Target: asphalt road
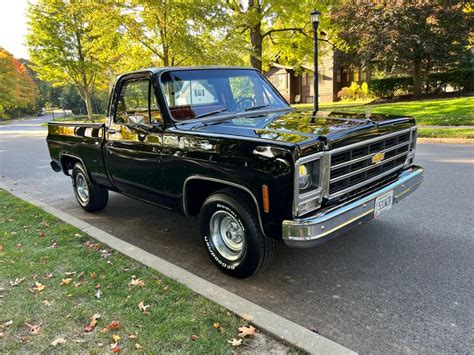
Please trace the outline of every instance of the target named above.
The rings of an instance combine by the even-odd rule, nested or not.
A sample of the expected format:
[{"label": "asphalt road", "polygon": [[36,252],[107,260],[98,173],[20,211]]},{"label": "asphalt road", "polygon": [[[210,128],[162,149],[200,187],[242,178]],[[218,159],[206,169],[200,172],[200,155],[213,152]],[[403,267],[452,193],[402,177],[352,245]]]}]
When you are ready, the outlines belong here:
[{"label": "asphalt road", "polygon": [[419,190],[381,217],[315,249],[305,250],[290,249],[281,244],[273,264],[264,272],[246,280],[238,280],[225,276],[214,267],[201,244],[196,221],[182,217],[161,209],[114,193],[105,211],[95,214],[84,213],[75,202],[69,178],[50,169],[48,152],[45,140],[46,130],[38,125],[48,117],[22,121],[0,127],[0,174],[3,181],[16,184],[37,198],[59,208],[244,297],[305,327],[316,330],[322,335],[358,352],[379,354],[394,353],[472,353],[474,345],[474,145],[419,144],[416,162],[426,168],[426,180]]}]

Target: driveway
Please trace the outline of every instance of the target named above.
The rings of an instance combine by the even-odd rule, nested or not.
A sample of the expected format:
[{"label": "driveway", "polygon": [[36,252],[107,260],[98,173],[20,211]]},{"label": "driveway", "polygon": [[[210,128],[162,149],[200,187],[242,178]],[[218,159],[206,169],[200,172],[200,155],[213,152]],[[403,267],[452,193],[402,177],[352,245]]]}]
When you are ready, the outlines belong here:
[{"label": "driveway", "polygon": [[416,161],[426,168],[426,180],[416,193],[404,200],[387,214],[315,249],[305,250],[291,249],[281,245],[273,264],[264,272],[246,280],[239,280],[228,277],[217,271],[207,256],[199,238],[197,222],[112,192],[107,209],[97,214],[84,213],[75,202],[69,178],[60,173],[54,173],[49,166],[49,157],[45,141],[46,129],[38,126],[46,117],[0,126],[0,173],[3,181],[16,184],[37,198],[65,211],[190,271],[260,305],[343,345],[361,353],[470,353],[474,347],[473,329],[474,309],[474,225],[473,218],[474,202],[474,145],[419,144]]}]

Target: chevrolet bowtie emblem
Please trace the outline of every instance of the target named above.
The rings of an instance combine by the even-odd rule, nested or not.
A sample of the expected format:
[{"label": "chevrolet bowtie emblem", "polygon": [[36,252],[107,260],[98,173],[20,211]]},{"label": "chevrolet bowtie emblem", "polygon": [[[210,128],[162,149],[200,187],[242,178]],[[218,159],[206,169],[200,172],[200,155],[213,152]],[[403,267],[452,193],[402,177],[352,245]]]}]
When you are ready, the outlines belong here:
[{"label": "chevrolet bowtie emblem", "polygon": [[375,164],[376,164],[382,161],[385,157],[385,153],[383,152],[378,152],[380,153],[376,153],[372,158],[372,163]]}]

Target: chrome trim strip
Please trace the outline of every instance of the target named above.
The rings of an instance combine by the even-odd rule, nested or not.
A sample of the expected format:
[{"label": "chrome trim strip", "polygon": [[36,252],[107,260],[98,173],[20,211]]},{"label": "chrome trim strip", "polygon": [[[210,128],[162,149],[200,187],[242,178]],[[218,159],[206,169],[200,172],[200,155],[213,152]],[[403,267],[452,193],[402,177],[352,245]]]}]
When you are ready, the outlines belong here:
[{"label": "chrome trim strip", "polygon": [[331,165],[331,170],[334,170],[339,168],[342,167],[368,159],[374,156],[375,154],[380,153],[385,153],[399,148],[410,144],[412,142],[408,141],[387,149],[374,153],[369,154],[362,157],[358,158],[345,162],[332,166]]},{"label": "chrome trim strip", "polygon": [[377,141],[382,140],[389,138],[393,136],[400,135],[407,133],[411,131],[411,128],[395,132],[363,141],[346,146],[335,149],[331,151],[330,150],[331,155],[341,152],[345,150],[352,149],[359,146],[370,144]]},{"label": "chrome trim strip", "polygon": [[[408,155],[408,152],[404,152],[397,155],[384,160],[379,163],[368,166],[355,171],[353,171],[344,175],[342,175],[332,179],[330,179],[330,183],[339,181],[362,172],[367,171],[379,166],[383,166],[386,163],[397,159],[405,155]],[[379,176],[381,175],[376,175]]]},{"label": "chrome trim strip", "polygon": [[340,206],[322,212],[309,217],[291,220],[286,220],[282,222],[282,230],[284,243],[290,246],[306,248],[318,245],[332,237],[336,236],[346,229],[358,225],[364,220],[374,217],[375,202],[378,197],[390,191],[394,191],[394,203],[398,202],[419,187],[423,180],[424,174],[424,169],[420,167],[413,167],[403,172],[397,181],[366,196],[353,201],[348,202]]},{"label": "chrome trim strip", "polygon": [[246,192],[250,195],[254,202],[257,210],[258,219],[261,230],[264,236],[266,236],[265,232],[261,218],[260,209],[256,198],[252,191],[245,187],[239,184],[216,178],[209,177],[198,175],[192,175],[185,179],[183,186],[183,195],[182,200],[184,215],[189,216],[187,208],[186,201],[187,183],[191,180],[202,180],[216,182],[224,184],[238,188]]},{"label": "chrome trim strip", "polygon": [[403,168],[404,164],[401,164],[394,168],[378,175],[362,182],[355,185],[353,185],[345,189],[341,190],[329,195],[332,198],[342,195],[355,189],[359,188],[372,182],[378,179],[391,174],[392,173]]}]

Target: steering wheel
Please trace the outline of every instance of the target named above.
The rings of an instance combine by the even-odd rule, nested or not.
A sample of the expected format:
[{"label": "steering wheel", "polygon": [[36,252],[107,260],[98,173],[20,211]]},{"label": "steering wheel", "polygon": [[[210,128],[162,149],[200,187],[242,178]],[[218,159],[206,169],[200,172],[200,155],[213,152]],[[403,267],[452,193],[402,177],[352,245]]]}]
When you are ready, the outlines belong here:
[{"label": "steering wheel", "polygon": [[255,98],[249,97],[243,97],[237,100],[236,100],[232,108],[232,111],[244,111],[248,108],[256,105],[256,101]]}]

